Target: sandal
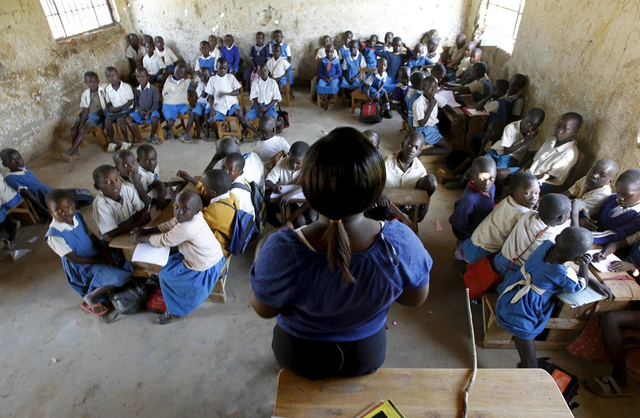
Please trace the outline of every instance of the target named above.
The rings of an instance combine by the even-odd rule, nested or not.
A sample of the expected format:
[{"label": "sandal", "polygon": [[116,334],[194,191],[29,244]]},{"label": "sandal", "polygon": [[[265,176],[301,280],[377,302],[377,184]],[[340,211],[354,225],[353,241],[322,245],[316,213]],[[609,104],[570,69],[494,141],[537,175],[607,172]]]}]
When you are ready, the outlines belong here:
[{"label": "sandal", "polygon": [[155,137],[150,138],[150,143],[153,145],[160,145],[162,143],[158,138],[154,136]]},{"label": "sandal", "polygon": [[[584,382],[586,388],[592,393],[597,396],[610,398],[621,397],[630,397],[635,395],[635,391],[624,391],[624,388],[620,387],[612,376],[604,376],[591,379]],[[628,384],[626,388],[630,386]],[[597,390],[599,387],[600,391]]]},{"label": "sandal", "polygon": [[[103,316],[109,312],[110,308],[111,307],[107,306],[101,302],[99,302],[95,304],[90,305],[83,301],[81,307],[84,310],[90,314],[94,316]],[[98,307],[101,311],[95,312]]]}]

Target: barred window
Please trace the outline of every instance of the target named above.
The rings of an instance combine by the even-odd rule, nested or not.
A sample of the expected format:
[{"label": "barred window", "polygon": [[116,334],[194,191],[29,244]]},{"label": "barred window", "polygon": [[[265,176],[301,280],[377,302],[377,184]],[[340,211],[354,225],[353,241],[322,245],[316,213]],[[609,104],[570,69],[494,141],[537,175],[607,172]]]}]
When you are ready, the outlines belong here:
[{"label": "barred window", "polygon": [[110,26],[119,21],[117,10],[111,0],[40,0],[53,35],[56,40],[59,40],[107,26]]},{"label": "barred window", "polygon": [[480,27],[484,27],[484,33],[482,37],[482,44],[487,45],[496,46],[504,50],[509,53],[512,53],[518,32],[525,4],[525,0],[484,0],[480,8],[480,15],[478,20]]}]

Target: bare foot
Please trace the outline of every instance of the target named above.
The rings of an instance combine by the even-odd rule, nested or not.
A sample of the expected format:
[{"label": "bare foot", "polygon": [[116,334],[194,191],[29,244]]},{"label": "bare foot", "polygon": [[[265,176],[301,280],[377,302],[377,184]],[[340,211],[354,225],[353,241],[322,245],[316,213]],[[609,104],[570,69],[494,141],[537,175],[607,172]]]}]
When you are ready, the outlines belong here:
[{"label": "bare foot", "polygon": [[438,182],[442,184],[444,184],[448,181],[454,180],[455,178],[454,176],[448,173],[443,169],[438,169],[437,173],[438,177]]},{"label": "bare foot", "polygon": [[77,152],[70,155],[66,155],[68,154],[66,153],[61,154],[62,159],[66,162],[71,162],[80,159],[80,155]]}]

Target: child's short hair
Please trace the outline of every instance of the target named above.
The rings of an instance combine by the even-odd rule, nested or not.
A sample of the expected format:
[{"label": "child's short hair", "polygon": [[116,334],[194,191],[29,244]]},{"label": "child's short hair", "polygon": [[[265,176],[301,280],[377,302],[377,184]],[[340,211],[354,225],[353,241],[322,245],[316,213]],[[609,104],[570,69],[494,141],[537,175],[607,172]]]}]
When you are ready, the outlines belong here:
[{"label": "child's short hair", "polygon": [[616,184],[621,183],[619,184],[624,184],[632,186],[640,189],[640,169],[628,169],[620,175],[616,181]]},{"label": "child's short hair", "polygon": [[491,171],[496,171],[496,165],[495,161],[491,158],[486,156],[482,156],[476,158],[472,163],[471,169],[473,174],[484,173]]},{"label": "child's short hair", "polygon": [[522,75],[524,74],[517,73],[511,78],[513,78],[515,83],[520,84],[522,87],[523,88],[526,86],[527,80],[526,76]]},{"label": "child's short hair", "polygon": [[216,194],[221,195],[228,192],[231,187],[231,179],[229,174],[225,170],[219,169],[213,169],[203,173],[201,178],[201,182],[207,187],[216,192]]},{"label": "child's short hair", "polygon": [[436,45],[436,46],[440,44],[440,43],[439,39],[435,37],[432,37],[428,39],[426,47],[427,45],[427,47],[431,46]]},{"label": "child's short hair", "polygon": [[436,63],[432,68],[431,71],[432,74],[437,68],[437,71],[443,74],[443,75],[446,74],[446,69],[444,65],[440,63]]},{"label": "child's short hair", "polygon": [[523,185],[528,182],[533,182],[538,180],[532,173],[526,172],[521,170],[515,173],[510,176],[509,185],[509,189],[513,191],[517,189]]},{"label": "child's short hair", "polygon": [[218,63],[217,66],[220,67],[224,64],[227,64],[228,66],[228,60],[226,58],[222,57],[217,60]]},{"label": "child's short hair", "polygon": [[593,236],[591,232],[584,228],[575,226],[571,226],[564,229],[555,239],[556,247],[554,252],[560,260],[572,260],[585,254],[593,244]]},{"label": "child's short hair", "polygon": [[89,71],[85,72],[83,77],[84,79],[91,78],[99,78],[98,74],[92,71]]},{"label": "child's short hair", "polygon": [[425,74],[419,71],[415,71],[417,72],[413,72],[410,76],[410,81],[414,89],[422,90],[421,89],[424,84]]},{"label": "child's short hair", "polygon": [[45,197],[45,203],[48,207],[53,204],[65,198],[71,200],[73,203],[73,200],[69,192],[65,189],[53,189],[47,193]]},{"label": "child's short hair", "polygon": [[580,128],[583,122],[583,117],[579,114],[575,112],[568,112],[564,114],[563,113],[562,117],[567,117],[571,119],[576,120],[578,124],[578,129]]},{"label": "child's short hair", "polygon": [[508,80],[502,79],[498,79],[495,84],[498,91],[504,91],[505,93],[507,92],[509,87],[509,83]]},{"label": "child's short hair", "polygon": [[290,149],[290,150],[289,154],[293,157],[297,158],[302,157],[304,157],[310,147],[306,142],[300,141],[296,141],[298,142],[293,143]]},{"label": "child's short hair", "polygon": [[486,76],[488,68],[486,63],[482,62],[477,62],[475,63],[474,63],[471,70],[476,72],[475,73],[480,77]]},{"label": "child's short hair", "polygon": [[208,47],[209,46],[209,42],[206,40],[202,40],[204,41],[201,41],[199,45],[200,45],[201,48],[205,43]]},{"label": "child's short hair", "polygon": [[156,153],[157,154],[156,150],[152,145],[148,144],[142,144],[137,148],[136,152],[139,159],[143,158],[146,154],[152,151]]},{"label": "child's short hair", "polygon": [[541,121],[538,123],[542,124],[546,118],[546,114],[544,110],[540,108],[536,107],[535,108],[531,108],[524,116],[524,118],[528,117],[533,121]]},{"label": "child's short hair", "polygon": [[438,84],[438,80],[433,76],[429,76],[424,78],[423,88],[430,86],[435,83],[436,84]]},{"label": "child's short hair", "polygon": [[243,170],[245,166],[245,161],[243,155],[239,153],[229,153],[225,158],[225,160],[231,163],[233,167],[237,167],[239,170]]},{"label": "child's short hair", "polygon": [[563,195],[554,193],[551,193],[544,196],[540,199],[539,208],[538,212],[541,219],[548,225],[554,224],[557,220],[567,214],[571,209],[571,200],[567,197]]},{"label": "child's short hair", "polygon": [[278,29],[273,31],[275,37],[276,34],[282,34],[282,31]]},{"label": "child's short hair", "polygon": [[119,150],[113,154],[112,159],[114,163],[114,164],[118,165],[122,160],[125,156],[130,156],[135,159],[135,156],[131,150],[119,149],[121,150]]},{"label": "child's short hair", "polygon": [[263,32],[259,31],[256,33],[256,36],[260,36],[261,35],[263,37],[265,37],[265,34]]},{"label": "child's short hair", "polygon": [[20,154],[17,150],[10,148],[6,148],[1,151],[0,152],[0,160],[4,163],[8,161],[11,157],[13,155],[16,153]]},{"label": "child's short hair", "polygon": [[117,75],[118,71],[117,68],[113,66],[107,66],[105,70],[105,75],[109,74],[111,72],[115,72]]},{"label": "child's short hair", "polygon": [[92,176],[94,183],[99,183],[109,171],[118,171],[116,167],[109,165],[102,165],[98,167],[93,171]]},{"label": "child's short hair", "polygon": [[141,67],[136,68],[135,72],[138,73],[143,73],[147,75],[147,76],[149,75],[148,70],[144,67],[141,66]]}]

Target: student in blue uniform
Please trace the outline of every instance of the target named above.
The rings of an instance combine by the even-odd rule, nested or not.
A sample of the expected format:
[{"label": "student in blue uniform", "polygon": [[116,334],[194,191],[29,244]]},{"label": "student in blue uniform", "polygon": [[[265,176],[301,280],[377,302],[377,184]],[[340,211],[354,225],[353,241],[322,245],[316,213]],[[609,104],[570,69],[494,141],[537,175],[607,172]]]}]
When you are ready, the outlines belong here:
[{"label": "student in blue uniform", "polygon": [[390,107],[390,103],[387,91],[385,89],[387,74],[386,70],[387,66],[387,60],[384,58],[379,58],[377,62],[376,72],[370,73],[368,77],[364,79],[361,85],[361,90],[366,94],[369,101],[376,101],[380,103],[382,116],[386,118],[392,118]]},{"label": "student in blue uniform", "polygon": [[416,101],[422,97],[425,78],[424,73],[420,71],[416,71],[410,75],[410,80],[411,86],[408,90],[405,96],[405,107],[407,110],[407,123],[410,130],[414,130],[414,121],[413,106]]},{"label": "student in blue uniform", "polygon": [[166,312],[157,318],[157,324],[168,324],[183,318],[201,305],[210,294],[226,262],[220,244],[207,224],[201,212],[203,205],[198,192],[186,190],[177,194],[174,210],[174,219],[154,227],[141,228],[134,231],[136,243],[149,243],[155,247],[178,247],[178,252],[170,256],[169,260],[159,273],[160,285],[167,308]]},{"label": "student in blue uniform", "polygon": [[370,37],[368,42],[363,42],[362,53],[365,59],[367,68],[375,69],[377,65],[377,58],[376,54],[378,42],[378,36],[373,33]]},{"label": "student in blue uniform", "polygon": [[415,47],[413,52],[413,56],[407,60],[406,65],[412,71],[422,70],[432,66],[435,64],[432,60],[428,58],[425,54],[426,49],[424,44],[418,43]]},{"label": "student in blue uniform", "polygon": [[316,91],[320,96],[321,104],[324,109],[328,110],[332,108],[334,104],[332,96],[337,97],[340,88],[339,83],[342,72],[340,63],[337,57],[335,57],[335,50],[333,45],[330,44],[325,47],[326,57],[321,60],[318,69],[318,83],[316,87]]},{"label": "student in blue uniform", "polygon": [[[274,33],[274,41],[271,42],[269,46],[269,52],[270,56],[273,56],[273,46],[277,44],[280,45],[281,49],[280,57],[286,58],[291,65],[292,59],[292,55],[290,46],[285,42],[283,40],[283,34],[281,30],[275,30]],[[290,66],[288,70],[289,83],[292,85],[294,80],[292,73],[292,67]],[[291,93],[291,97],[293,98],[293,94]]]},{"label": "student in blue uniform", "polygon": [[[48,212],[45,200],[46,195],[51,191],[51,187],[42,182],[24,163],[23,159],[18,151],[9,147],[0,151],[0,159],[2,163],[9,171],[5,179],[8,185],[21,194],[23,198],[28,199],[32,204],[39,214],[44,215],[48,218]],[[86,189],[67,189],[67,191],[77,205],[82,204],[90,204],[94,201],[91,192]]]},{"label": "student in blue uniform", "polygon": [[195,70],[200,76],[200,72],[201,68],[209,68],[211,74],[215,74],[216,71],[217,57],[214,50],[213,54],[210,49],[210,45],[208,41],[201,41],[200,46],[200,51],[202,55],[196,59]]},{"label": "student in blue uniform", "polygon": [[70,285],[73,289],[83,297],[82,309],[95,316],[101,316],[107,313],[109,309],[104,302],[106,293],[126,284],[133,277],[133,267],[127,262],[120,263],[116,261],[119,257],[114,254],[90,231],[81,213],[76,211],[73,200],[66,190],[58,189],[53,189],[46,196],[46,203],[53,220],[45,236],[46,241],[52,250],[61,257],[63,267]]},{"label": "student in blue uniform", "polygon": [[471,80],[467,85],[456,87],[447,87],[451,90],[460,94],[472,94],[473,98],[476,103],[481,101],[490,94],[492,87],[487,74],[487,65],[483,62],[477,62],[471,66],[470,75],[469,79]]},{"label": "student in blue uniform", "polygon": [[401,66],[413,56],[413,52],[408,48],[406,48],[406,53],[402,54],[402,48],[405,46],[400,37],[394,37],[392,45],[392,52],[388,51],[385,49],[376,51],[376,55],[381,58],[385,58],[387,61],[387,79],[384,87],[387,92],[391,93],[399,81],[398,78],[398,73]]},{"label": "student in blue uniform", "polygon": [[255,39],[256,43],[251,48],[249,56],[249,64],[244,73],[244,91],[250,91],[251,87],[251,78],[257,79],[258,77],[257,71],[260,64],[265,64],[269,57],[269,49],[265,43],[265,34],[262,32],[257,32]]},{"label": "student in blue uniform", "polygon": [[348,54],[343,50],[342,57],[342,75],[340,87],[342,89],[349,94],[354,90],[358,89],[360,85],[360,78],[359,80],[360,69],[367,66],[365,58],[358,50],[358,40],[353,40],[349,42]]},{"label": "student in blue uniform", "polygon": [[226,59],[228,61],[229,69],[229,73],[235,75],[239,70],[240,55],[239,48],[234,45],[234,39],[232,35],[228,34],[224,36],[224,44],[221,50],[221,57]]},{"label": "student in blue uniform", "polygon": [[506,124],[508,117],[508,113],[506,101],[504,97],[509,89],[509,81],[502,79],[497,80],[490,94],[476,105],[476,110],[489,112],[490,114],[487,119],[487,124],[495,121]]},{"label": "student in blue uniform", "polygon": [[353,39],[353,31],[348,30],[343,33],[343,42],[338,51],[338,57],[343,64],[345,57],[351,55],[351,49],[350,45]]},{"label": "student in blue uniform", "polygon": [[520,119],[522,115],[524,107],[525,98],[522,89],[526,86],[527,80],[525,76],[521,74],[516,74],[509,80],[509,88],[505,97],[508,116],[508,122],[515,120]]},{"label": "student in blue uniform", "polygon": [[399,69],[398,78],[399,82],[391,93],[391,99],[395,109],[402,117],[403,121],[407,121],[408,111],[406,98],[410,89],[410,69],[408,66],[404,66]]},{"label": "student in blue uniform", "polygon": [[[535,339],[544,329],[555,305],[554,295],[563,292],[582,292],[588,284],[611,300],[612,296],[608,288],[593,278],[589,278],[588,267],[591,257],[587,252],[593,243],[591,235],[586,229],[578,227],[568,227],[557,236],[555,242],[547,240],[542,243],[529,258],[522,268],[507,271],[503,281],[497,288],[500,295],[495,305],[496,319],[498,324],[513,335],[515,344],[521,360],[519,367],[526,368],[538,368],[538,362],[535,351]],[[563,264],[570,261],[579,265],[579,273]]]}]

